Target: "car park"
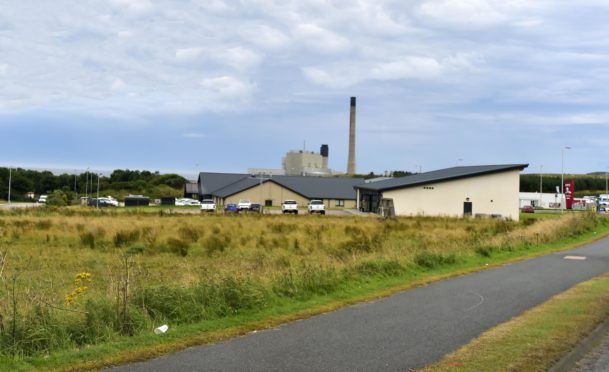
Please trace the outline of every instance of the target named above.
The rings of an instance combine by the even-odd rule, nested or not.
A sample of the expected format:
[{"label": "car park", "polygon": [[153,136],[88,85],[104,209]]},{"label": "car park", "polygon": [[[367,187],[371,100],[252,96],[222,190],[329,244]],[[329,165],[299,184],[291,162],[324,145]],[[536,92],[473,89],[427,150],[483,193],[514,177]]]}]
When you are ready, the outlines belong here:
[{"label": "car park", "polygon": [[228,203],[230,204],[225,205],[224,210],[223,208],[224,213],[238,213],[239,211],[237,204],[232,203]]},{"label": "car park", "polygon": [[298,214],[298,203],[294,200],[286,200],[281,204],[281,209],[283,214],[293,213],[294,214]]},{"label": "car park", "polygon": [[209,199],[203,199],[201,203],[201,211],[208,212],[215,212],[216,210],[216,204],[213,200]]}]

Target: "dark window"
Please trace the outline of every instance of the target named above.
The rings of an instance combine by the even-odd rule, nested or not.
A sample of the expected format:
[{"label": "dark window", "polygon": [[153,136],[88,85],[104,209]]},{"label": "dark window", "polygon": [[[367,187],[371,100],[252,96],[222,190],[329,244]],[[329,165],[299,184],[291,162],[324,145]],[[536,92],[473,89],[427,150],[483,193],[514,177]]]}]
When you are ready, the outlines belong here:
[{"label": "dark window", "polygon": [[265,201],[265,206],[269,207],[273,205],[273,201],[269,199],[268,199],[266,200]]}]

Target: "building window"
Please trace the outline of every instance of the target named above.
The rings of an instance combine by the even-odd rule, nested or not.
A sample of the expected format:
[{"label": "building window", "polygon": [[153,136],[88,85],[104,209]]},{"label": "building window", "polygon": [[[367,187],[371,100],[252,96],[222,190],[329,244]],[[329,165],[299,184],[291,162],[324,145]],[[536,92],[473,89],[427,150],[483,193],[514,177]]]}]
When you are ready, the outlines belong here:
[{"label": "building window", "polygon": [[336,202],[336,207],[344,207],[344,200],[340,199],[337,199]]},{"label": "building window", "polygon": [[434,190],[434,187],[432,186],[424,186],[423,189],[430,190]]},{"label": "building window", "polygon": [[265,206],[267,207],[271,207],[273,205],[273,201],[269,199],[265,200]]}]

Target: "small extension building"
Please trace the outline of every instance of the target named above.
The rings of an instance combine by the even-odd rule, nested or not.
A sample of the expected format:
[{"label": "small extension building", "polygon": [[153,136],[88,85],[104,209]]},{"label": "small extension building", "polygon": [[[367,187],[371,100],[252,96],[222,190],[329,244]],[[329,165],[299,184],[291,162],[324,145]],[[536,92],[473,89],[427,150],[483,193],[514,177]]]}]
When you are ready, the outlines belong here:
[{"label": "small extension building", "polygon": [[391,214],[407,216],[451,216],[455,217],[472,216],[483,216],[507,218],[514,220],[519,220],[519,189],[520,173],[529,164],[510,164],[504,165],[463,166],[444,169],[397,178],[365,183],[356,186],[358,203],[357,208],[364,211],[375,212],[379,210],[392,210]]},{"label": "small extension building", "polygon": [[258,176],[246,174],[201,172],[198,179],[198,192],[201,199],[212,199],[218,204],[238,203],[242,199],[248,199],[266,206],[280,206],[284,200],[296,200],[300,206],[306,206],[310,200],[317,199],[322,200],[327,208],[347,208],[354,209],[356,205],[356,194],[355,185],[363,183],[363,178],[335,177],[280,176]]}]

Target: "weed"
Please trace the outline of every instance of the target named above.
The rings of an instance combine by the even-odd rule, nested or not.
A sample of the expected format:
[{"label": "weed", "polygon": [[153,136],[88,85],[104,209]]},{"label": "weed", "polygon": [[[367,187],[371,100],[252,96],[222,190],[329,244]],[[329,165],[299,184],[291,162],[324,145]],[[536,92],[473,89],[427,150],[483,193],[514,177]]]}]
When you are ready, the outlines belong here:
[{"label": "weed", "polygon": [[113,241],[116,247],[124,247],[129,245],[137,241],[140,237],[140,233],[138,230],[126,231],[121,230],[115,233]]},{"label": "weed", "polygon": [[435,253],[427,251],[425,251],[415,255],[414,260],[415,264],[423,268],[430,269],[442,266],[454,264],[456,262],[456,258],[455,254],[450,254],[444,255],[439,253]]}]

